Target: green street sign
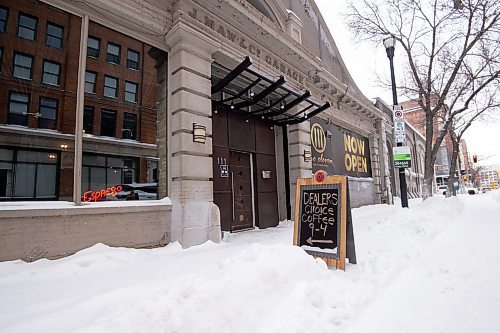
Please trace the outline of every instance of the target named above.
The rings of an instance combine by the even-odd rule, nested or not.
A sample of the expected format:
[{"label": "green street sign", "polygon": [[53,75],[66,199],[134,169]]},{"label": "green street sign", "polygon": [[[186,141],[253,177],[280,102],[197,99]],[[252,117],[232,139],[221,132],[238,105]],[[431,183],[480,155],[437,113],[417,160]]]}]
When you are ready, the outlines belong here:
[{"label": "green street sign", "polygon": [[393,147],[393,154],[394,166],[398,168],[410,168],[411,166],[411,156],[410,147],[406,146],[402,146],[398,147]]}]

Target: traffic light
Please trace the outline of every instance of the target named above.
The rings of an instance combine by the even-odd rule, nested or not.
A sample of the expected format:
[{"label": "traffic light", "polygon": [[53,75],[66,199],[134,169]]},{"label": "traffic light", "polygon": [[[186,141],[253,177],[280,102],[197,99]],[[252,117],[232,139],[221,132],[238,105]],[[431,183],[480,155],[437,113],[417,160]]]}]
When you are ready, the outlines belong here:
[{"label": "traffic light", "polygon": [[473,163],[477,163],[478,161],[477,155],[473,155]]}]

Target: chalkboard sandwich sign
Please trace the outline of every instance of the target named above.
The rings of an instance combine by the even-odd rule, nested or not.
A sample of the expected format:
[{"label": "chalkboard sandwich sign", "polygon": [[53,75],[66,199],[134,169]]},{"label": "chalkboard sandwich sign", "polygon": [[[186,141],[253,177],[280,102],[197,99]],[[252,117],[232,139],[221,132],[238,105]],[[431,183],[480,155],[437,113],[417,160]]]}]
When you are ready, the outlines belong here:
[{"label": "chalkboard sandwich sign", "polygon": [[294,245],[302,247],[309,254],[322,259],[330,266],[345,270],[346,255],[350,263],[356,263],[353,233],[351,220],[347,176],[328,176],[324,173],[318,177],[301,179],[297,179],[294,233]]}]

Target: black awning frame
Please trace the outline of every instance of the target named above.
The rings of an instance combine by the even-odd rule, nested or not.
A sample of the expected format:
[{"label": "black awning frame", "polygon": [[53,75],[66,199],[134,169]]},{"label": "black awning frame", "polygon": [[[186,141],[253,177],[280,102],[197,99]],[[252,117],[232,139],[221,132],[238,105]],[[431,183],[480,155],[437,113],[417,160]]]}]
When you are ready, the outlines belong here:
[{"label": "black awning frame", "polygon": [[[321,105],[310,99],[311,93],[308,91],[301,93],[294,91],[284,86],[286,80],[284,76],[280,76],[277,80],[273,81],[249,68],[252,64],[251,58],[247,56],[238,66],[231,70],[219,64],[216,65],[228,73],[221,79],[217,83],[212,83],[211,94],[216,94],[223,92],[230,96],[224,99],[214,100],[216,109],[221,108],[246,115],[248,117],[258,119],[272,125],[286,126],[292,124],[297,124],[307,120],[328,109],[331,105],[328,101]],[[237,92],[228,88],[236,78],[244,78],[248,83]],[[302,103],[310,104],[293,114],[289,113],[290,110]],[[264,89],[252,96],[246,95],[259,85]],[[273,93],[276,98],[272,101],[264,101]],[[244,110],[244,108],[256,106],[259,108],[250,111]],[[287,98],[293,98],[287,102]],[[255,77],[251,80],[249,77]]]}]

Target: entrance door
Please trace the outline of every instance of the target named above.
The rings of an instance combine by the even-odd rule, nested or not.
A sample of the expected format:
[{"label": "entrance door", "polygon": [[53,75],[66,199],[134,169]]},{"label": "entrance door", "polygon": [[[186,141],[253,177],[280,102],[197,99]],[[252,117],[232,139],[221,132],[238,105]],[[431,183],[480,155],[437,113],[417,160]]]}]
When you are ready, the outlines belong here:
[{"label": "entrance door", "polygon": [[254,227],[253,208],[252,161],[251,154],[242,152],[230,151],[229,164],[229,169],[231,180],[232,206],[232,220],[231,231],[235,231],[247,229]]},{"label": "entrance door", "polygon": [[278,222],[278,208],[274,142],[274,130],[267,124],[259,121],[255,121],[235,112],[229,112],[223,109],[218,109],[214,104],[212,117],[213,135],[213,189],[214,203],[220,208],[221,227],[223,231],[236,231],[248,229],[255,227],[264,228],[276,226]]}]

